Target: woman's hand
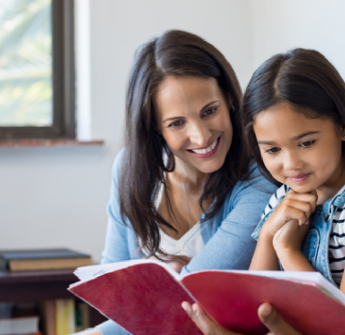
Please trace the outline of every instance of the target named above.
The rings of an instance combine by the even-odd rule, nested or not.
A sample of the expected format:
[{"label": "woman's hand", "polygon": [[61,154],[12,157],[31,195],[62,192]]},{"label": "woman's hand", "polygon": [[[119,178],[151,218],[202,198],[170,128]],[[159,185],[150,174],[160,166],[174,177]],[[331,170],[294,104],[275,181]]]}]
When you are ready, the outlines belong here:
[{"label": "woman's hand", "polygon": [[263,227],[264,234],[273,238],[280,229],[288,222],[292,220],[296,220],[299,226],[308,224],[310,215],[315,211],[317,203],[317,194],[315,191],[308,193],[297,193],[292,190],[290,190],[280,204],[276,208],[269,218],[268,218]]},{"label": "woman's hand", "polygon": [[182,302],[182,308],[186,311],[189,316],[195,323],[202,332],[206,335],[240,335],[242,334],[235,333],[220,327],[213,321],[197,303],[191,304],[187,302]]},{"label": "woman's hand", "polygon": [[[189,316],[196,324],[202,332],[206,335],[240,335],[242,334],[235,333],[220,327],[208,316],[200,306],[196,303],[192,305],[187,302],[183,302],[182,306],[185,310]],[[264,303],[259,307],[258,311],[258,315],[260,319],[266,326],[270,330],[269,335],[303,335],[294,329],[288,324],[282,318],[270,304]]]},{"label": "woman's hand", "polygon": [[270,331],[267,335],[303,335],[284,321],[284,320],[277,312],[269,303],[263,303],[258,310],[258,315],[260,319]]}]

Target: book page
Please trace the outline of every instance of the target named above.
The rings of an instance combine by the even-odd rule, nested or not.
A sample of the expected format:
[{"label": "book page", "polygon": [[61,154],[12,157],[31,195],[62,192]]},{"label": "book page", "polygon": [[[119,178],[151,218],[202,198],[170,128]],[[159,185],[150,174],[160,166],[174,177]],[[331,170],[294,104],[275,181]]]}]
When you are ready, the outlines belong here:
[{"label": "book page", "polygon": [[149,263],[153,263],[161,266],[167,270],[176,280],[180,280],[180,275],[169,266],[163,262],[156,260],[140,259],[138,260],[131,260],[119,262],[104,264],[95,265],[82,267],[77,268],[73,273],[82,281],[87,281],[107,273],[118,270],[124,268],[137,265],[138,264]]}]

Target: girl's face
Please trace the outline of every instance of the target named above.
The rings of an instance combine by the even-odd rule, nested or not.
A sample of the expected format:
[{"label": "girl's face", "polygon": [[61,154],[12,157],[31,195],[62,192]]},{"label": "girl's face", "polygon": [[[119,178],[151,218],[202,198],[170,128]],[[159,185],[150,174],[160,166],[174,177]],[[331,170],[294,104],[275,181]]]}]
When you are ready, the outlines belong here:
[{"label": "girl's face", "polygon": [[166,142],[174,156],[184,162],[188,167],[199,171],[206,174],[214,172],[221,168],[231,145],[233,132],[229,114],[229,103],[214,78],[204,78],[188,76],[168,76],[160,85],[157,93],[154,98],[155,114],[159,133],[163,136]]},{"label": "girl's face", "polygon": [[276,180],[291,187],[295,191],[299,193],[305,193],[316,190],[319,197],[331,193],[336,193],[344,184],[344,164],[342,158],[342,143],[345,134],[344,127],[337,125],[330,119],[310,118],[299,112],[287,103],[280,103],[257,114],[254,119],[254,130],[259,146],[263,161],[267,169]]}]

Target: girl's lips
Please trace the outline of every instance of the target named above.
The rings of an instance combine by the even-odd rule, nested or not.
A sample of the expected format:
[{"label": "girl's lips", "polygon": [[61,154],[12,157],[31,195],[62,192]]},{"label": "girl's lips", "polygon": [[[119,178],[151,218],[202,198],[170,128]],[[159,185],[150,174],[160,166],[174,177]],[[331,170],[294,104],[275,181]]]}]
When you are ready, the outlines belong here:
[{"label": "girl's lips", "polygon": [[301,175],[295,176],[290,176],[288,177],[292,182],[297,183],[301,183],[305,181],[309,176],[309,174],[305,174]]},{"label": "girl's lips", "polygon": [[[211,147],[212,149],[213,144],[212,144],[208,147],[204,149],[198,150],[199,153],[198,153],[193,150],[186,150],[190,153],[198,158],[207,158],[215,154],[218,149],[220,141],[220,137],[218,137],[216,141],[216,144],[213,148],[213,149],[207,152],[206,152],[209,147]],[[203,153],[200,152],[202,151]]]}]

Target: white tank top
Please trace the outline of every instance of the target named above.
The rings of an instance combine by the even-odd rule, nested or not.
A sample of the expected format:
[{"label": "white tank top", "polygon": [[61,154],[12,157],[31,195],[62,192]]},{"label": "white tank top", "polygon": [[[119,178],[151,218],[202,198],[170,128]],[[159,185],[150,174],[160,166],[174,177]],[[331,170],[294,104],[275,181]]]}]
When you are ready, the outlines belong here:
[{"label": "white tank top", "polygon": [[[198,222],[190,228],[179,240],[174,239],[168,235],[160,228],[160,236],[161,238],[160,249],[166,253],[170,255],[183,255],[191,258],[198,254],[204,246],[204,242],[201,235],[201,229],[200,222]],[[158,208],[161,202],[163,194],[164,186],[162,184],[156,199],[155,204],[156,208]],[[148,251],[143,250],[144,254],[148,255]]]}]

